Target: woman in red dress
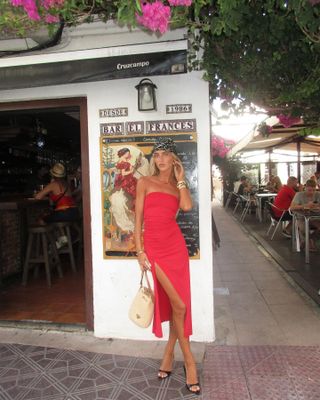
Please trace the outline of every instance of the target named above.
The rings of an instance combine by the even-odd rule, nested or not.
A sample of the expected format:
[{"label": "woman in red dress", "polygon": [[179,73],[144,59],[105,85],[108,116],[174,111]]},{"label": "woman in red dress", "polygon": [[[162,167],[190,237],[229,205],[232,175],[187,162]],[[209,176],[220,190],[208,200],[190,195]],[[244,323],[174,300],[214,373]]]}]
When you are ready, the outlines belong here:
[{"label": "woman in red dress", "polygon": [[134,168],[130,162],[131,156],[130,150],[127,148],[123,148],[118,151],[119,162],[116,165],[117,170],[119,170],[119,174],[116,176],[114,186],[115,190],[119,190],[122,188],[125,192],[127,194],[134,199],[136,196],[136,189],[137,179],[133,176]]},{"label": "woman in red dress", "polygon": [[176,221],[177,210],[189,211],[192,207],[192,199],[185,180],[185,174],[183,166],[176,154],[176,148],[174,142],[170,139],[161,139],[155,144],[152,154],[151,166],[154,165],[154,171],[151,176],[138,179],[135,215],[135,240],[139,265],[142,271],[151,269],[154,281],[155,303],[153,326],[153,333],[158,337],[162,337],[161,323],[168,320],[170,324],[170,333],[158,375],[159,379],[165,379],[170,376],[174,357],[174,348],[178,339],[183,355],[187,389],[194,394],[200,394],[200,390],[194,358],[190,348],[189,337],[192,333],[189,259],[185,240]]}]

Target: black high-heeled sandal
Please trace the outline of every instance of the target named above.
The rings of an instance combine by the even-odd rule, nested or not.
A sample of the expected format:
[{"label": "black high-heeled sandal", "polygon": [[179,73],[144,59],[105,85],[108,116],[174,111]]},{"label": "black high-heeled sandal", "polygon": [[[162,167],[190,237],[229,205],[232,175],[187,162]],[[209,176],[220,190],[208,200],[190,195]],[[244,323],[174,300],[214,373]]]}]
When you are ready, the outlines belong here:
[{"label": "black high-heeled sandal", "polygon": [[[162,380],[169,378],[170,374],[171,376],[172,371],[168,371],[160,369],[158,370],[158,377],[161,381]],[[160,374],[162,374],[160,373],[165,374],[167,375],[163,376],[159,375]]]},{"label": "black high-heeled sandal", "polygon": [[[186,381],[186,387],[188,390],[190,392],[196,395],[200,395],[201,391],[201,388],[199,382],[191,384],[188,384]],[[186,369],[184,365],[183,367],[186,380],[187,378]],[[193,390],[191,389],[195,387],[198,386],[198,388],[197,390]]]},{"label": "black high-heeled sandal", "polygon": [[[158,372],[158,377],[161,380],[169,378],[170,374],[171,376],[172,370],[168,371],[168,370],[159,369]],[[173,367],[174,358],[174,354],[172,357],[172,365]],[[167,374],[164,376],[159,375],[160,374]]]}]

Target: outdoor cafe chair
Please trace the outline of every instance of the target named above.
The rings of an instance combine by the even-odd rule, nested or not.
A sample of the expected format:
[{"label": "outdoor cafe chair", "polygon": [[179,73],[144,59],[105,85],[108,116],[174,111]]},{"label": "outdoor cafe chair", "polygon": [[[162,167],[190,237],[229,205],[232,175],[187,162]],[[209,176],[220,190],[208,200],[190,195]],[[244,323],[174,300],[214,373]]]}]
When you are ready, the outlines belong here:
[{"label": "outdoor cafe chair", "polygon": [[243,209],[240,217],[240,221],[243,222],[250,209],[252,206],[256,206],[256,202],[254,198],[251,194],[247,194],[249,195],[240,195],[241,201],[243,205]]},{"label": "outdoor cafe chair", "polygon": [[225,208],[228,209],[229,206],[232,198],[233,196],[233,192],[231,191],[226,191],[227,199],[225,204]]},{"label": "outdoor cafe chair", "polygon": [[[268,236],[273,226],[273,232],[270,239],[273,240],[274,237],[280,225],[282,225],[285,221],[283,220],[284,214],[285,214],[287,210],[280,209],[280,208],[276,206],[271,202],[267,201],[269,202],[266,202],[266,207],[269,213],[270,217],[270,225],[267,232],[267,236]],[[279,217],[274,214],[275,209],[282,213],[280,217]]]},{"label": "outdoor cafe chair", "polygon": [[233,214],[235,214],[240,204],[241,205],[242,205],[242,201],[240,195],[235,192],[233,192],[233,195],[236,197],[234,209],[233,210]]}]

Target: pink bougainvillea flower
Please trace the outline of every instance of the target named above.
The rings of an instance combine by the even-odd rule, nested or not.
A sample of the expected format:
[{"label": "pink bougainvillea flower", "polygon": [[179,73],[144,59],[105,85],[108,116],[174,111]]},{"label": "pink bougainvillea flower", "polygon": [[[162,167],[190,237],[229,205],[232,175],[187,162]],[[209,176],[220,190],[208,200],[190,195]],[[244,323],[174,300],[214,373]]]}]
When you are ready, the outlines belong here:
[{"label": "pink bougainvillea flower", "polygon": [[288,128],[295,124],[297,124],[302,121],[301,120],[300,117],[293,117],[281,114],[276,117],[279,119],[279,123],[285,127],[286,128]]},{"label": "pink bougainvillea flower", "polygon": [[144,26],[154,32],[158,30],[162,34],[167,31],[170,18],[171,14],[171,10],[169,6],[165,6],[162,2],[158,0],[152,3],[141,3],[142,12],[142,16],[136,13],[136,19],[138,23]]},{"label": "pink bougainvillea flower", "polygon": [[169,4],[172,6],[191,6],[192,2],[192,0],[168,0]]},{"label": "pink bougainvillea flower", "polygon": [[25,0],[10,0],[11,4],[16,7],[21,6],[23,5],[24,1]]},{"label": "pink bougainvillea flower", "polygon": [[217,136],[213,136],[211,141],[212,153],[213,156],[217,156],[221,158],[224,158],[227,154],[229,152],[231,144],[232,144],[229,140],[228,144],[223,138]]},{"label": "pink bougainvillea flower", "polygon": [[10,0],[12,5],[17,7],[18,6],[22,6],[28,15],[29,19],[36,21],[40,20],[41,18],[39,14],[37,5],[35,1],[36,0]]},{"label": "pink bougainvillea flower", "polygon": [[[42,7],[47,10],[55,8],[61,8],[63,5],[65,0],[39,0],[41,1],[33,0],[10,0],[11,4],[16,7],[22,6],[28,16],[31,20],[37,21],[41,20],[40,12]],[[50,14],[46,14],[43,19],[48,23],[54,23],[59,21],[59,18],[55,16]]]},{"label": "pink bougainvillea flower", "polygon": [[42,0],[41,2],[43,7],[47,10],[51,9],[52,8],[61,8],[64,3],[64,0]]},{"label": "pink bougainvillea flower", "polygon": [[45,17],[45,22],[50,23],[48,24],[52,23],[56,23],[59,22],[59,17],[54,15],[48,14]]}]

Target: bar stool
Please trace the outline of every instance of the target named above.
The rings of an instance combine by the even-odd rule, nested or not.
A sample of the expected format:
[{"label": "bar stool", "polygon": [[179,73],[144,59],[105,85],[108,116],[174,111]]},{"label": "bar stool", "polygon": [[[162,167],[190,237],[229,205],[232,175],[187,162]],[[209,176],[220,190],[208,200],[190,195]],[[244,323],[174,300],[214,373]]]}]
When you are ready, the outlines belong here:
[{"label": "bar stool", "polygon": [[63,276],[61,266],[60,259],[57,251],[53,233],[53,227],[45,225],[46,226],[30,226],[28,229],[28,239],[26,257],[23,269],[23,275],[22,284],[25,285],[27,284],[29,268],[31,268],[31,264],[44,264],[45,268],[47,284],[50,288],[51,284],[51,267],[56,266],[60,279]]},{"label": "bar stool", "polygon": [[[59,255],[62,254],[68,254],[70,259],[71,267],[72,271],[76,273],[76,266],[75,262],[72,242],[71,231],[72,222],[56,222],[51,224],[53,227],[55,231],[55,235],[57,242],[57,251]],[[66,238],[64,241],[60,239],[62,238]]]}]

